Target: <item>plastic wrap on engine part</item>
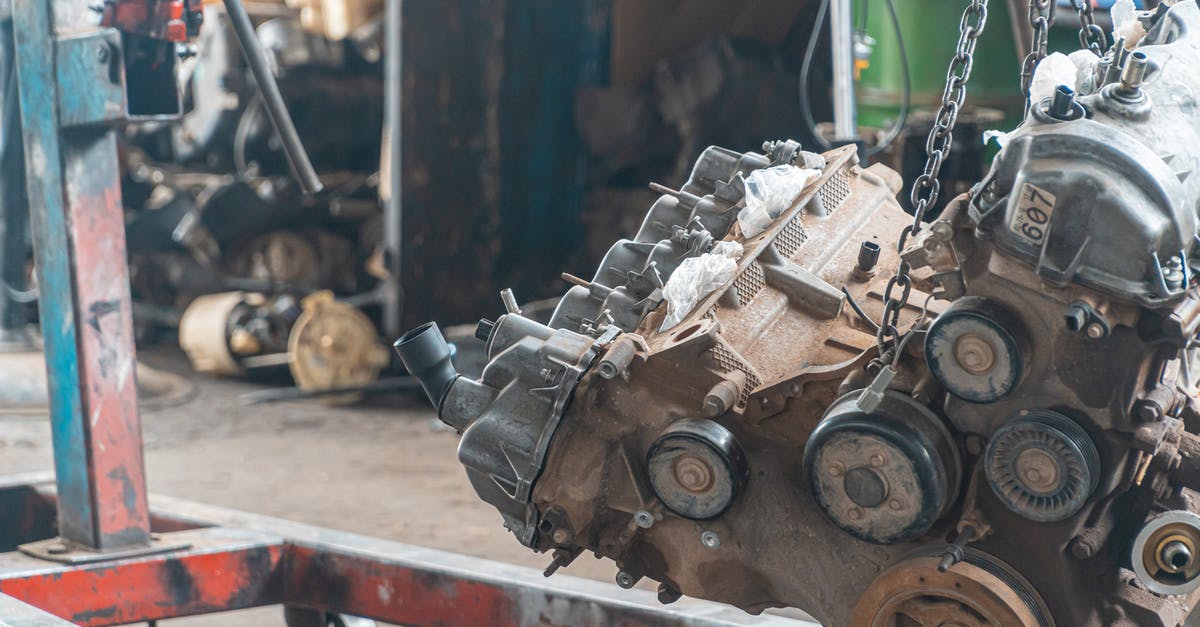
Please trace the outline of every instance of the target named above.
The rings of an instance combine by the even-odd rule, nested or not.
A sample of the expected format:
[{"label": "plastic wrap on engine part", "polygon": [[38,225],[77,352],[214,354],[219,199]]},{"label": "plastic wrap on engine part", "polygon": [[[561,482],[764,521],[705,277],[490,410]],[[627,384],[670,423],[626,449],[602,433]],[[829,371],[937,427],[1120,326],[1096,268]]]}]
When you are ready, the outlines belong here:
[{"label": "plastic wrap on engine part", "polygon": [[741,243],[730,241],[722,241],[715,244],[711,252],[684,260],[671,276],[663,290],[664,297],[668,304],[668,313],[660,330],[664,331],[673,327],[683,320],[699,301],[732,279],[737,271],[737,260],[744,254]]},{"label": "plastic wrap on engine part", "polygon": [[1136,6],[1132,0],[1118,0],[1110,10],[1113,24],[1113,32],[1116,37],[1125,37],[1125,48],[1131,49],[1138,44],[1147,32],[1136,16]]},{"label": "plastic wrap on engine part", "polygon": [[765,231],[774,220],[793,203],[798,195],[813,181],[821,176],[821,170],[797,167],[792,165],[780,165],[755,171],[745,178],[745,207],[738,212],[737,221],[745,237],[753,237]]},{"label": "plastic wrap on engine part", "polygon": [[1075,63],[1066,55],[1057,52],[1047,56],[1037,64],[1030,86],[1030,102],[1037,103],[1053,96],[1058,86],[1065,85],[1073,91],[1077,88],[1077,69]]}]

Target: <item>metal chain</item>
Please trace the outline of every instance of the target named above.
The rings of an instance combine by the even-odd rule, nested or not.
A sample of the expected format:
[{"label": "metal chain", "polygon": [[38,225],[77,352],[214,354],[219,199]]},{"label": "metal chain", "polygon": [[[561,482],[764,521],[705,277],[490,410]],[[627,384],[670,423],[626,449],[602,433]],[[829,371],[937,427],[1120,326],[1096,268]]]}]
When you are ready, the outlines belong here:
[{"label": "metal chain", "polygon": [[1036,66],[1046,55],[1048,51],[1048,32],[1054,21],[1055,0],[1029,0],[1028,11],[1028,21],[1033,33],[1030,51],[1023,61],[1021,71],[1021,82],[1022,92],[1028,97],[1031,83]]},{"label": "metal chain", "polygon": [[[936,204],[940,191],[939,174],[944,162],[950,154],[953,142],[953,131],[966,97],[966,86],[972,71],[976,44],[986,25],[988,0],[972,0],[960,19],[960,32],[955,55],[950,63],[940,107],[926,142],[927,159],[923,173],[914,181],[910,196],[914,211],[914,222],[901,232],[897,244],[897,250],[902,253],[910,237],[920,232],[927,209]],[[912,289],[909,264],[901,259],[896,274],[888,283],[884,292],[884,310],[877,337],[881,357],[889,342],[901,338],[898,329],[900,312],[907,305]]]},{"label": "metal chain", "polygon": [[1099,57],[1103,55],[1108,46],[1106,34],[1102,28],[1095,23],[1093,0],[1071,0],[1073,5],[1078,12],[1081,23],[1081,27],[1078,34],[1081,47],[1090,50]]}]

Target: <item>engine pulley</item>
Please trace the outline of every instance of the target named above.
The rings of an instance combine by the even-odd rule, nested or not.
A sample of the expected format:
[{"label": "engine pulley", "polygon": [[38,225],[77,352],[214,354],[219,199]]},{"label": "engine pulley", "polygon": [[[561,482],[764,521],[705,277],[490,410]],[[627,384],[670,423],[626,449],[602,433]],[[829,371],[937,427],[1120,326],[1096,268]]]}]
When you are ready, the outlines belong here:
[{"label": "engine pulley", "polygon": [[990,403],[1004,397],[1013,391],[1020,382],[1024,366],[1022,325],[1013,315],[989,300],[978,297],[967,297],[957,301],[931,325],[925,343],[926,357],[932,371],[938,380],[951,394],[968,401],[978,403]]},{"label": "engine pulley", "polygon": [[1047,410],[1027,412],[998,429],[993,435],[985,452],[985,468],[988,481],[996,495],[1012,511],[1034,521],[1047,522],[1062,520],[1075,514],[1092,494],[1100,477],[1100,464],[1097,449],[1086,432],[1073,421],[1059,413]]},{"label": "engine pulley", "polygon": [[1140,582],[1151,592],[1167,595],[1189,594],[1200,587],[1200,516],[1192,512],[1180,510],[1166,512],[1150,520],[1137,535],[1133,544],[1131,559],[1133,569]]},{"label": "engine pulley", "polygon": [[946,511],[957,493],[961,476],[961,462],[957,447],[948,429],[932,411],[905,395],[889,391],[872,413],[863,412],[858,403],[861,392],[852,392],[833,404],[806,444],[804,462],[808,484],[819,506],[832,522],[851,534],[869,541],[886,544],[905,541],[923,533]]},{"label": "engine pulley", "polygon": [[748,470],[745,455],[740,445],[730,431],[713,420],[682,420],[673,424],[653,443],[647,454],[647,467],[652,486],[656,494],[669,510],[688,519],[703,520],[718,516],[730,506],[746,481]]},{"label": "engine pulley", "polygon": [[938,569],[939,556],[928,554],[937,552],[941,547],[930,547],[929,551],[920,551],[890,568],[873,581],[857,602],[850,623],[866,627],[891,627],[897,625],[985,625],[992,627],[1051,627],[1054,623],[1047,608],[1030,583],[1008,565],[985,553],[974,549],[967,549],[963,560],[947,571]]}]

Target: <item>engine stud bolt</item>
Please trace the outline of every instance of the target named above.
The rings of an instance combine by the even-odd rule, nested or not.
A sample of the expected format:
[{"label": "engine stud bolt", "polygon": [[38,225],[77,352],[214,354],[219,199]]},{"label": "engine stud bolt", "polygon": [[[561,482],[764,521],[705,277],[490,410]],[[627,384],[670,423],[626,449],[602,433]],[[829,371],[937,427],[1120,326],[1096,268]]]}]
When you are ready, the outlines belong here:
[{"label": "engine stud bolt", "polygon": [[904,507],[904,503],[899,499],[894,498],[889,501],[889,507],[894,511],[901,511]]},{"label": "engine stud bolt", "polygon": [[839,462],[833,462],[828,468],[828,474],[834,477],[839,477],[843,475],[845,471],[845,468],[843,464]]},{"label": "engine stud bolt", "polygon": [[887,457],[880,453],[877,453],[870,456],[869,461],[870,465],[874,467],[884,467],[887,463]]},{"label": "engine stud bolt", "polygon": [[847,513],[848,519],[856,521],[863,519],[864,513],[860,508],[856,507],[852,507],[848,509]]}]

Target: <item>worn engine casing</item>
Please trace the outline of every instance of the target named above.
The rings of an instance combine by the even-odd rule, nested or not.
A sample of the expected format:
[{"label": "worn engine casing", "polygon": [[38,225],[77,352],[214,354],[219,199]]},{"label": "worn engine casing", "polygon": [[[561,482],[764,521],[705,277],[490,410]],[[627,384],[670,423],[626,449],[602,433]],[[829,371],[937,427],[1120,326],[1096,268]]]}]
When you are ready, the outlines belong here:
[{"label": "worn engine casing", "polygon": [[[762,154],[708,148],[681,189],[663,194],[634,238],[616,243],[591,281],[578,280],[546,326],[511,313],[479,327],[490,360],[478,381],[454,373],[447,349],[430,324],[403,336],[396,346],[447,422],[464,432],[458,454],[480,496],[497,507],[522,544],[553,554],[552,571],[586,550],[615,561],[620,586],[654,578],[666,603],[681,594],[730,603],[753,613],[772,607],[798,607],[826,625],[1179,625],[1200,600],[1200,452],[1196,339],[1200,324],[1200,294],[1195,280],[1200,151],[1195,67],[1200,67],[1200,8],[1190,0],[1138,16],[1148,33],[1138,46],[1079,63],[1078,89],[1034,104],[981,183],[895,249],[911,219],[894,200],[902,181],[886,167],[861,168],[850,147],[812,156],[790,142],[769,143]],[[737,220],[752,171],[789,164],[819,168],[821,172],[763,232],[747,238]],[[731,279],[706,294],[678,324],[665,325],[664,281],[721,240],[744,248]],[[896,341],[876,338],[885,293],[902,262],[912,273]]]}]

